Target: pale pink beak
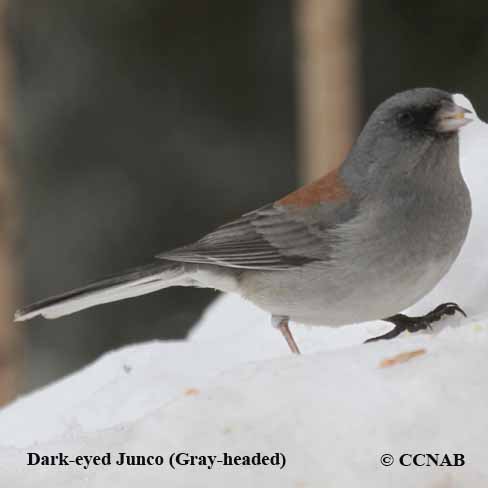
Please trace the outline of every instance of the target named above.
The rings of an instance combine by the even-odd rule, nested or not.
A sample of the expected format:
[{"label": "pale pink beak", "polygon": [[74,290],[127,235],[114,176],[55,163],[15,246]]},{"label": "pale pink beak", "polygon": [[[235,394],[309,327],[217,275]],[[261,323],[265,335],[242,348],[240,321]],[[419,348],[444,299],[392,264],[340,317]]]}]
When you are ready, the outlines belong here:
[{"label": "pale pink beak", "polygon": [[448,132],[457,131],[457,130],[473,121],[473,119],[465,117],[465,114],[473,113],[471,111],[463,107],[459,106],[455,104],[450,105],[439,110],[438,117],[437,127],[436,127],[439,132]]}]

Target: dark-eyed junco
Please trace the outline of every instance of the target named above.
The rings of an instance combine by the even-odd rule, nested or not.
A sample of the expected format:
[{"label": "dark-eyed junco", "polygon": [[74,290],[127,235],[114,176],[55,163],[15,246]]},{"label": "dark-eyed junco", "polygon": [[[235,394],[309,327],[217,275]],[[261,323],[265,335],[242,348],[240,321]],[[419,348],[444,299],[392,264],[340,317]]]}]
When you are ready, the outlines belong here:
[{"label": "dark-eyed junco", "polygon": [[17,312],[14,319],[21,321],[41,315],[47,318],[56,318],[96,305],[145,294],[172,286],[208,287],[239,294],[271,314],[273,323],[283,334],[293,352],[299,352],[288,327],[288,321],[335,326],[377,319],[388,320],[396,325],[392,331],[376,339],[393,337],[407,329],[413,331],[425,328],[445,314],[461,311],[455,303],[442,304],[424,317],[408,317],[398,313],[416,302],[434,287],[450,268],[457,256],[466,237],[471,216],[470,195],[460,172],[458,129],[469,122],[464,115],[469,111],[455,104],[451,94],[437,89],[419,88],[397,94],[382,103],[372,114],[345,161],[340,166],[315,182],[221,227],[194,243],[157,256],[156,262],[33,304]]}]

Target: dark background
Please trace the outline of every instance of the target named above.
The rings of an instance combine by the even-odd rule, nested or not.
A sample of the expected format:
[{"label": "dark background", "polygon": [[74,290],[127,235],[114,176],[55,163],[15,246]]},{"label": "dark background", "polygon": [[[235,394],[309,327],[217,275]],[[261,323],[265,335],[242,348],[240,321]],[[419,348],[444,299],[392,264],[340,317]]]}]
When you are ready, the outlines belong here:
[{"label": "dark background", "polygon": [[[281,196],[298,184],[295,48],[292,2],[278,0],[235,2],[216,0],[193,2],[150,0],[86,0],[82,2],[16,0],[8,9],[8,33],[13,52],[14,80],[14,140],[12,157],[21,189],[22,237],[19,252],[23,260],[24,302],[33,301],[149,260],[157,253],[195,239],[225,221]],[[468,7],[452,0],[440,2],[370,0],[358,3],[358,58],[361,122],[378,103],[397,91],[418,86],[433,86],[468,95],[482,117],[488,109],[486,62],[488,47],[488,3],[474,0]],[[38,320],[23,326],[26,336],[26,388],[37,386],[82,366],[108,349],[148,339],[183,337],[215,294],[209,290],[174,289],[97,308],[54,321]]]},{"label": "dark background", "polygon": [[471,100],[482,118],[488,113],[487,81],[488,43],[488,2],[474,0],[469,2],[412,0],[393,2],[386,0],[359,1],[360,11],[359,19],[360,31],[359,55],[363,109],[363,118],[381,101],[392,93],[418,86],[432,86],[456,93],[463,93]]}]

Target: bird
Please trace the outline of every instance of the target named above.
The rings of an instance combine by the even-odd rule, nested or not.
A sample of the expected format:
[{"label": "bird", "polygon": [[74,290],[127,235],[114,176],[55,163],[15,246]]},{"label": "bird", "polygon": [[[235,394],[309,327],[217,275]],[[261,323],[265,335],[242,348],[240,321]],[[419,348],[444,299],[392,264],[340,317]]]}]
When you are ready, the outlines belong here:
[{"label": "bird", "polygon": [[422,317],[409,317],[400,312],[417,302],[433,288],[448,271],[458,255],[465,240],[471,219],[471,197],[460,170],[458,131],[473,119],[465,116],[471,111],[456,104],[451,93],[435,88],[415,88],[395,94],[384,101],[373,111],[343,162],[320,178],[270,204],[263,206],[221,226],[195,242],[158,255],[150,263],[32,304],[16,312],[15,321],[25,321],[35,317],[56,318],[97,305],[150,293],[173,286],[204,287],[237,294],[271,314],[271,324],[281,332],[293,353],[301,353],[288,326],[290,321],[305,324],[339,326],[374,320],[385,320],[395,326],[389,332],[365,342],[394,338],[406,330],[413,332],[427,328],[444,316],[464,311],[454,302],[445,302]]}]

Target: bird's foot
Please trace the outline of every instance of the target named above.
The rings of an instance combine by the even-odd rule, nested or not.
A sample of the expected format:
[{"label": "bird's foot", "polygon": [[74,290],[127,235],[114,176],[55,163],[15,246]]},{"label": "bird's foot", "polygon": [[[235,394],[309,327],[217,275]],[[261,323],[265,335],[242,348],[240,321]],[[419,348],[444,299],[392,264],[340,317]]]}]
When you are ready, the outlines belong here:
[{"label": "bird's foot", "polygon": [[391,339],[396,337],[407,329],[410,332],[415,332],[427,329],[432,329],[431,324],[439,320],[446,315],[453,315],[457,312],[461,313],[466,318],[466,313],[455,303],[449,302],[440,305],[426,315],[418,317],[410,317],[403,314],[399,314],[383,319],[384,320],[392,323],[396,326],[392,330],[380,336],[368,339],[364,343],[368,343],[384,339]]}]

